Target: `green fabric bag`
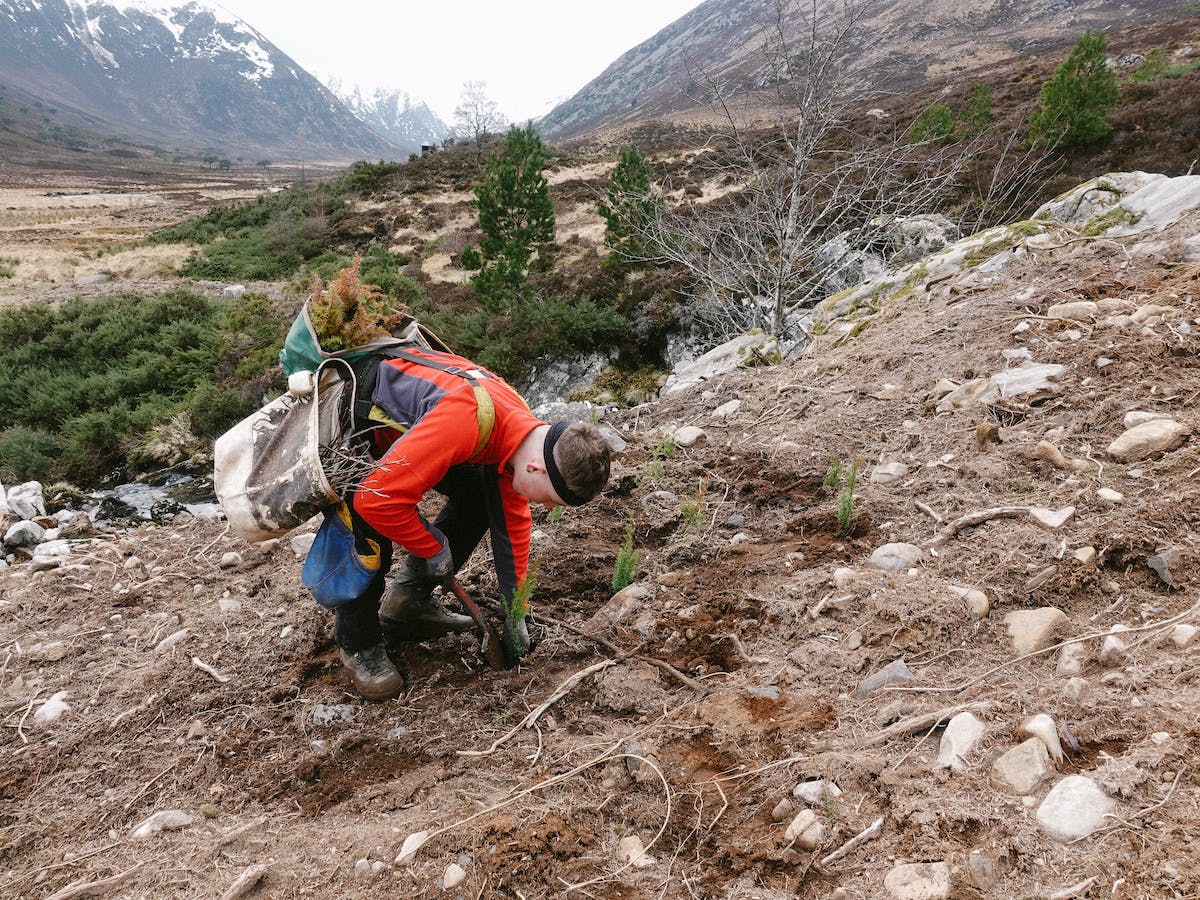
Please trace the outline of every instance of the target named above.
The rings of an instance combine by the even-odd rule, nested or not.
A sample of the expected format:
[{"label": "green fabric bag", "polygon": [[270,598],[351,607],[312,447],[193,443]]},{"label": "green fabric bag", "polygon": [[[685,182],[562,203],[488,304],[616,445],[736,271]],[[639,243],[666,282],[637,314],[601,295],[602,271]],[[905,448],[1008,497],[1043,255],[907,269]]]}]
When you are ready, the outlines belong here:
[{"label": "green fabric bag", "polygon": [[407,316],[391,335],[372,339],[366,343],[344,351],[328,352],[323,349],[311,321],[309,301],[306,300],[288,333],[280,353],[280,362],[285,374],[289,376],[300,371],[316,371],[322,362],[334,358],[344,360],[351,364],[377,350],[400,345],[415,345],[430,348],[429,333],[412,318]]}]

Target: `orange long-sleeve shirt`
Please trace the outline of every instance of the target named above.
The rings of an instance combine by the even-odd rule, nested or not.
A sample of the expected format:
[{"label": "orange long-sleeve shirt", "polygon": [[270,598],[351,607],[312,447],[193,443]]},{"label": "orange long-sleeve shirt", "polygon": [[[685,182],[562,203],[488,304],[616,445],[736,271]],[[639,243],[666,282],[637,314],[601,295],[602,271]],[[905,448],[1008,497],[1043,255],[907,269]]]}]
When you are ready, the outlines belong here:
[{"label": "orange long-sleeve shirt", "polygon": [[509,600],[527,575],[531,524],[529,500],[513,490],[513,477],[506,465],[526,435],[543,423],[530,413],[524,401],[509,384],[464,358],[447,353],[409,349],[410,353],[481,375],[478,381],[490,395],[496,413],[491,435],[483,449],[475,454],[479,436],[477,404],[473,387],[464,377],[397,358],[381,361],[371,401],[407,430],[384,430],[384,444],[393,439],[355,496],[354,507],[366,522],[383,535],[418,556],[428,559],[442,550],[442,542],[416,509],[424,494],[440,482],[452,466],[470,463],[487,467],[487,503],[493,552],[501,596]]}]

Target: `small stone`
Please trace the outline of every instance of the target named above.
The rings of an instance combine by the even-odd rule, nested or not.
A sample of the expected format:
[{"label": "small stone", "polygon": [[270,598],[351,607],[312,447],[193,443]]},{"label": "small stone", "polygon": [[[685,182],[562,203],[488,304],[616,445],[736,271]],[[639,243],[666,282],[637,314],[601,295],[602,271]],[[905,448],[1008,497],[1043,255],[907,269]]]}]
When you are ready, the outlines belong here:
[{"label": "small stone", "polygon": [[740,399],[733,399],[717,407],[712,414],[715,418],[724,419],[734,414],[740,409],[742,402]]},{"label": "small stone", "polygon": [[371,863],[371,870],[372,874],[377,875],[384,871],[386,864],[380,860],[376,860]]},{"label": "small stone", "polygon": [[6,494],[6,505],[13,515],[20,519],[29,520],[46,515],[46,510],[42,484],[37,481],[32,481],[10,487]]},{"label": "small stone", "polygon": [[740,532],[732,536],[730,540],[730,545],[737,545],[750,542],[753,540],[750,535],[743,532]]},{"label": "small stone", "polygon": [[1088,687],[1087,681],[1081,677],[1073,677],[1069,679],[1064,687],[1063,694],[1069,699],[1076,701],[1080,701],[1086,694]]},{"label": "small stone", "polygon": [[916,710],[916,705],[910,701],[898,699],[883,706],[875,716],[875,721],[878,726],[885,727],[905,717],[913,714]]},{"label": "small stone", "polygon": [[859,649],[862,645],[863,642],[861,633],[857,629],[849,633],[846,639],[846,650],[853,651]]},{"label": "small stone", "polygon": [[654,865],[654,859],[646,853],[641,838],[636,835],[629,835],[620,840],[617,850],[617,857],[620,862],[632,864],[636,869]]},{"label": "small stone", "polygon": [[888,484],[898,481],[906,476],[909,471],[908,466],[900,462],[892,462],[879,464],[873,469],[869,481],[874,484]]},{"label": "small stone", "polygon": [[298,559],[304,559],[307,555],[316,537],[315,532],[308,532],[294,535],[289,540],[289,544],[293,552]]},{"label": "small stone", "polygon": [[1099,311],[1095,301],[1070,301],[1051,305],[1047,311],[1047,316],[1068,319],[1081,319],[1095,317]]},{"label": "small stone", "polygon": [[245,286],[240,284],[226,286],[222,292],[223,299],[239,299],[245,294],[246,290]]},{"label": "small stone", "polygon": [[1122,625],[1116,625],[1111,629],[1109,634],[1104,639],[1098,657],[1101,664],[1107,667],[1116,667],[1122,665],[1126,660],[1128,645],[1117,634],[1129,630],[1128,626]]},{"label": "small stone", "polygon": [[[1156,732],[1151,735],[1151,740],[1155,745],[1162,746],[1170,742],[1172,736],[1167,732]],[[1172,775],[1171,780],[1164,777],[1163,781],[1173,780],[1174,776]]]},{"label": "small stone", "polygon": [[428,839],[428,831],[419,831],[409,835],[402,844],[401,849],[395,860],[396,865],[405,865],[411,862],[416,854]]},{"label": "small stone", "polygon": [[3,536],[3,543],[10,547],[34,547],[43,540],[46,531],[44,527],[30,520],[21,520],[11,525],[5,532]]},{"label": "small stone", "polygon": [[795,805],[790,798],[783,798],[776,805],[772,811],[771,817],[773,822],[781,822],[790,818],[793,814],[795,809]]},{"label": "small stone", "polygon": [[915,545],[907,543],[890,543],[877,548],[871,555],[870,562],[874,567],[887,571],[896,572],[906,570],[915,565],[924,555],[923,550]]},{"label": "small stone", "polygon": [[1159,420],[1168,420],[1171,418],[1169,414],[1159,412],[1145,411],[1135,411],[1128,411],[1123,418],[1123,427],[1128,430],[1136,427],[1147,422]]},{"label": "small stone", "polygon": [[1189,624],[1178,624],[1172,629],[1171,636],[1171,640],[1176,648],[1180,649],[1184,649],[1191,645],[1200,631],[1197,627]]},{"label": "small stone", "polygon": [[327,727],[336,724],[353,720],[356,715],[356,708],[349,704],[315,704],[311,717],[313,724]]},{"label": "small stone", "polygon": [[913,863],[896,865],[885,875],[884,886],[890,895],[897,900],[940,900],[951,896],[951,875],[949,866],[944,862],[934,863]]},{"label": "small stone", "polygon": [[1043,778],[1050,773],[1049,756],[1045,744],[1038,738],[1034,737],[1027,740],[1019,746],[1008,751],[994,762],[992,770],[993,778],[1019,795],[1025,795],[1034,791]]},{"label": "small stone", "polygon": [[1085,546],[1075,550],[1072,555],[1074,560],[1082,566],[1086,568],[1093,568],[1096,566],[1097,552],[1095,548],[1091,546]]},{"label": "small stone", "polygon": [[210,803],[205,803],[200,805],[199,810],[202,815],[207,819],[215,819],[219,817],[220,811],[218,807]]},{"label": "small stone", "polygon": [[708,442],[708,435],[702,428],[691,425],[681,427],[674,432],[673,439],[674,443],[680,447],[690,447],[702,442]]},{"label": "small stone", "polygon": [[1030,517],[1036,525],[1050,531],[1058,531],[1071,521],[1074,516],[1076,509],[1073,505],[1055,510],[1038,507],[1030,507]]},{"label": "small stone", "polygon": [[796,784],[792,792],[794,797],[801,799],[810,805],[825,804],[830,800],[841,796],[843,792],[834,782],[821,779]]},{"label": "small stone", "polygon": [[64,714],[70,711],[71,707],[67,702],[68,692],[60,691],[52,695],[48,700],[43,703],[33,715],[33,721],[38,724],[48,724],[58,720]]},{"label": "small stone", "polygon": [[838,567],[833,574],[833,583],[838,589],[843,590],[847,588],[853,580],[856,573],[854,569],[846,567]]},{"label": "small stone", "polygon": [[195,740],[207,737],[207,728],[204,722],[200,720],[195,720],[190,724],[187,734],[187,740]]},{"label": "small stone", "polygon": [[155,652],[166,652],[172,649],[191,634],[190,629],[186,628],[181,628],[159,641],[155,648]]},{"label": "small stone", "polygon": [[816,814],[810,809],[805,809],[796,815],[785,831],[784,840],[790,846],[793,842],[803,849],[812,850],[819,846],[825,835],[825,827],[818,819]]},{"label": "small stone", "polygon": [[223,597],[217,600],[218,609],[225,614],[234,614],[240,612],[242,607],[241,601],[233,598]]},{"label": "small stone", "polygon": [[1184,444],[1190,436],[1190,428],[1170,419],[1157,419],[1142,423],[1128,430],[1110,444],[1107,450],[1108,456],[1118,462],[1133,462],[1147,458],[1157,452],[1166,452],[1176,449]]},{"label": "small stone", "polygon": [[163,831],[178,830],[193,824],[193,816],[182,810],[163,810],[153,814],[134,827],[129,834],[131,840],[140,840],[148,838]]},{"label": "small stone", "polygon": [[442,890],[451,890],[461,884],[466,878],[466,871],[456,862],[448,865],[444,872],[442,879]]},{"label": "small stone", "polygon": [[908,668],[903,659],[897,659],[875,673],[863,679],[856,688],[856,694],[865,695],[886,686],[894,684],[902,684],[914,681],[915,677]]},{"label": "small stone", "polygon": [[742,528],[746,523],[746,519],[744,515],[738,514],[733,514],[727,518],[724,524],[728,527],[733,528]]},{"label": "small stone", "polygon": [[1017,610],[1005,615],[1004,620],[1017,655],[1021,656],[1042,650],[1053,644],[1059,632],[1069,624],[1069,617],[1055,606],[1029,610]]},{"label": "small stone", "polygon": [[1057,566],[1051,565],[1044,568],[1026,581],[1024,588],[1027,593],[1033,593],[1050,583],[1057,575]]},{"label": "small stone", "polygon": [[1118,503],[1124,501],[1124,496],[1121,492],[1108,488],[1101,488],[1096,491],[1097,497],[1105,502],[1114,503]]},{"label": "small stone", "polygon": [[364,858],[360,858],[355,862],[354,869],[354,878],[359,879],[369,876],[371,873],[370,861]]},{"label": "small stone", "polygon": [[951,718],[942,736],[936,761],[938,765],[948,767],[954,772],[961,773],[967,770],[966,757],[976,749],[985,731],[984,724],[970,712],[961,712]]},{"label": "small stone", "polygon": [[1083,838],[1111,823],[1106,817],[1115,811],[1116,803],[1087,776],[1071,775],[1064,778],[1053,787],[1037,810],[1036,817],[1039,824],[1052,838],[1065,843]]},{"label": "small stone", "polygon": [[1175,583],[1171,568],[1179,563],[1183,552],[1176,547],[1150,557],[1147,561],[1147,565],[1159,577],[1161,581],[1169,587],[1174,587]]},{"label": "small stone", "polygon": [[292,625],[288,625],[281,628],[280,638],[285,639],[289,638],[295,631],[295,627]]},{"label": "small stone", "polygon": [[1025,738],[1036,738],[1042,741],[1051,760],[1058,764],[1063,761],[1063,753],[1054,721],[1048,714],[1042,713],[1027,718],[1018,728],[1018,736]]},{"label": "small stone", "polygon": [[584,630],[591,634],[598,634],[611,629],[621,622],[629,618],[644,606],[646,601],[654,597],[654,589],[651,584],[639,582],[628,586],[621,590],[600,607],[585,624]]},{"label": "small stone", "polygon": [[964,592],[962,599],[965,607],[969,615],[976,619],[982,619],[988,617],[990,610],[990,601],[987,595],[982,591],[975,589]]},{"label": "small stone", "polygon": [[979,849],[974,849],[968,854],[967,867],[971,880],[976,887],[985,892],[991,889],[999,877],[999,873],[995,861],[987,852]]},{"label": "small stone", "polygon": [[1042,440],[1036,447],[1034,453],[1035,457],[1043,460],[1060,469],[1071,469],[1071,462],[1058,448],[1048,441]]},{"label": "small stone", "polygon": [[240,568],[243,564],[243,559],[240,553],[234,551],[230,551],[223,554],[218,564],[220,568],[227,569]]},{"label": "small stone", "polygon": [[1058,661],[1056,667],[1056,676],[1069,678],[1081,675],[1090,657],[1090,653],[1085,643],[1081,641],[1063,646],[1059,652]]}]

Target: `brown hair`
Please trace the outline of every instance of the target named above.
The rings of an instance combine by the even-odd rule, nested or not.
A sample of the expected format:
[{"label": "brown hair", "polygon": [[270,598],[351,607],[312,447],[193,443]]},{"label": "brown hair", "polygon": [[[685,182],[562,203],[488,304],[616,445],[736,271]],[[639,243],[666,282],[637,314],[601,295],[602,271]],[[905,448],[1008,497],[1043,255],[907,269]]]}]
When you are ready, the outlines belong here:
[{"label": "brown hair", "polygon": [[568,426],[554,445],[553,450],[555,461],[568,488],[582,500],[590,500],[604,488],[609,478],[611,448],[599,429],[590,424],[576,422]]}]

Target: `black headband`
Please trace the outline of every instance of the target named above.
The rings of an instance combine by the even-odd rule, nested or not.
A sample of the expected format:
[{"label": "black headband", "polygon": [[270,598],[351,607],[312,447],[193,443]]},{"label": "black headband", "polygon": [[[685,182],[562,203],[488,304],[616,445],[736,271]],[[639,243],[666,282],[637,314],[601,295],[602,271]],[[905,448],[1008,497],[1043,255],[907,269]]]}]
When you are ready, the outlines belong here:
[{"label": "black headband", "polygon": [[554,446],[571,423],[560,421],[551,425],[544,442],[544,455],[547,472],[553,487],[558,496],[566,505],[574,507],[582,505],[588,501],[578,496],[567,485],[558,467],[554,457]]}]

